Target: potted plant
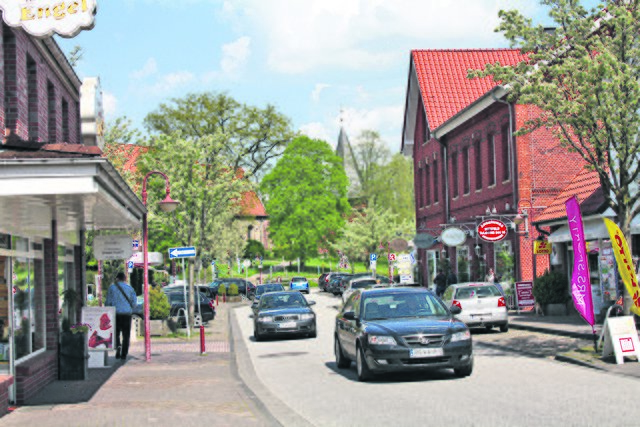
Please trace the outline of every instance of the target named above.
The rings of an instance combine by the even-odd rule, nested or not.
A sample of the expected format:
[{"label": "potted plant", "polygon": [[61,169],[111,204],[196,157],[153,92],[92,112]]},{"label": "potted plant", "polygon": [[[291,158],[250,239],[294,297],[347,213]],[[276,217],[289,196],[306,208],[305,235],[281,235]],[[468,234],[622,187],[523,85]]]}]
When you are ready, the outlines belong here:
[{"label": "potted plant", "polygon": [[237,302],[241,301],[241,297],[240,299],[239,294],[238,285],[235,283],[231,283],[228,290],[229,300],[231,302]]},{"label": "potted plant", "polygon": [[536,301],[543,309],[545,315],[567,315],[567,303],[570,298],[568,291],[568,279],[565,274],[558,272],[547,270],[545,273],[534,280],[533,293]]},{"label": "potted plant", "polygon": [[61,331],[59,336],[58,359],[59,367],[58,371],[60,380],[83,380],[87,378],[89,357],[87,341],[88,337],[89,325],[77,323],[71,326],[70,317],[75,318],[76,308],[81,301],[78,292],[72,289],[68,289],[61,293],[64,299],[63,306],[63,311],[66,315],[63,318],[61,324]]},{"label": "potted plant", "polygon": [[169,316],[171,307],[169,303],[167,295],[158,287],[149,287],[149,305],[150,327],[150,335],[163,336],[168,334],[170,329],[167,320]]},{"label": "potted plant", "polygon": [[227,289],[223,282],[222,284],[219,285],[218,290],[218,295],[222,296],[223,302],[226,302],[226,299]]}]

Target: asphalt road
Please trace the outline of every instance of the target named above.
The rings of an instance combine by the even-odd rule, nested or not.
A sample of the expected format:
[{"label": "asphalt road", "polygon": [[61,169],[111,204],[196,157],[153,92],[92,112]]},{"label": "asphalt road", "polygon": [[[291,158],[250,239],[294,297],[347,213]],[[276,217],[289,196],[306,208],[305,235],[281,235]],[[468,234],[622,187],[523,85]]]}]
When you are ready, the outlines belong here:
[{"label": "asphalt road", "polygon": [[354,364],[347,370],[338,369],[334,363],[333,346],[334,319],[340,299],[315,290],[306,298],[318,302],[314,308],[318,318],[318,335],[317,339],[297,338],[256,342],[252,338],[253,326],[249,306],[238,308],[235,313],[240,334],[236,342],[252,365],[257,379],[246,381],[283,425],[298,425],[304,420],[314,426],[422,426],[426,425],[523,426],[636,426],[640,411],[638,403],[639,380],[553,361],[551,357],[556,350],[584,344],[575,340],[513,330],[505,334],[479,331],[473,333],[475,362],[474,372],[471,377],[458,379],[449,371],[415,374],[385,375],[369,383],[358,383]]}]

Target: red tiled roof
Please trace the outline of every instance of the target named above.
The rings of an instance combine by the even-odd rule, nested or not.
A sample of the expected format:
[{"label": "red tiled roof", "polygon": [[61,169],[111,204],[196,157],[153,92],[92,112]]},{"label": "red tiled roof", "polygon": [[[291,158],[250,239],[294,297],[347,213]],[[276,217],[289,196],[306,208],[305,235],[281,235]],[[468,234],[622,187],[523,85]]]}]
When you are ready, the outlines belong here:
[{"label": "red tiled roof", "polygon": [[460,50],[412,50],[412,59],[426,112],[430,129],[434,130],[497,85],[491,77],[467,79],[467,72],[471,69],[482,69],[487,64],[493,64],[498,62],[502,65],[513,65],[525,59],[518,49],[464,49]]},{"label": "red tiled roof", "polygon": [[241,210],[238,216],[247,217],[266,217],[268,216],[264,207],[262,203],[255,192],[251,191],[243,193],[241,203]]},{"label": "red tiled roof", "polygon": [[535,223],[562,219],[567,217],[565,204],[566,200],[575,195],[580,203],[581,213],[584,215],[597,212],[602,206],[604,202],[604,197],[597,172],[589,170],[585,168],[578,173],[569,184],[551,203],[541,214],[537,215],[534,219]]},{"label": "red tiled roof", "polygon": [[62,153],[79,154],[95,156],[99,156],[102,154],[102,150],[96,146],[87,146],[80,144],[57,143],[55,144],[45,144],[41,149],[44,151],[58,152]]}]

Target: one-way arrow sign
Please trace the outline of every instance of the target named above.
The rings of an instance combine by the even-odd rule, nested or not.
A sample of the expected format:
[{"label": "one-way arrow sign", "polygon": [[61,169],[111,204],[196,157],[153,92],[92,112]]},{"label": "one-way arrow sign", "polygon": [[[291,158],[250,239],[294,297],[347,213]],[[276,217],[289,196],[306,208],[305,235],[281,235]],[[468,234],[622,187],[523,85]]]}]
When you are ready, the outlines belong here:
[{"label": "one-way arrow sign", "polygon": [[182,258],[195,257],[196,255],[196,248],[194,247],[180,247],[178,248],[170,248],[169,251],[169,255],[170,259],[178,258]]}]

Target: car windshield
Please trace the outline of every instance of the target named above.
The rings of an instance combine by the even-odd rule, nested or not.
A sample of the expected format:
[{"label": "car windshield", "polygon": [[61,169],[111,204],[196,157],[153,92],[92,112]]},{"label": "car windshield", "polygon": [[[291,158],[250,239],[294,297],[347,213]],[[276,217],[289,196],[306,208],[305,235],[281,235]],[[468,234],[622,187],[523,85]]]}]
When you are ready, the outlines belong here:
[{"label": "car windshield", "polygon": [[291,280],[291,282],[295,282],[296,283],[301,282],[305,282],[307,281],[306,278],[302,277],[293,277]]},{"label": "car windshield", "polygon": [[352,289],[356,289],[365,288],[371,287],[377,284],[377,281],[372,279],[373,280],[363,280],[355,282],[351,284]]},{"label": "car windshield", "polygon": [[362,303],[364,320],[376,320],[413,317],[447,316],[449,314],[445,306],[435,297],[429,293],[425,292],[407,293],[404,292],[400,293],[383,293],[366,296]]},{"label": "car windshield", "polygon": [[[171,292],[167,294],[167,296],[170,304],[180,303],[184,303],[185,299],[183,293],[177,292]],[[205,301],[206,303],[208,298],[207,298],[205,294],[199,292],[200,301],[204,303]]]},{"label": "car windshield", "polygon": [[258,286],[256,292],[257,295],[261,295],[268,292],[272,292],[283,291],[284,289],[282,285],[278,284],[270,284],[268,285]]},{"label": "car windshield", "polygon": [[498,290],[494,285],[488,285],[484,286],[472,286],[459,288],[456,293],[455,299],[463,300],[464,299],[481,298],[501,296],[500,292]]},{"label": "car windshield", "polygon": [[260,303],[260,308],[265,309],[277,309],[293,307],[306,307],[307,303],[303,296],[302,296],[300,292],[290,292],[292,293],[270,294],[266,294],[261,298]]}]

